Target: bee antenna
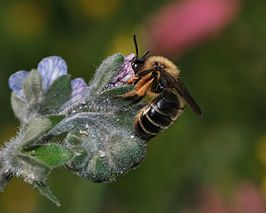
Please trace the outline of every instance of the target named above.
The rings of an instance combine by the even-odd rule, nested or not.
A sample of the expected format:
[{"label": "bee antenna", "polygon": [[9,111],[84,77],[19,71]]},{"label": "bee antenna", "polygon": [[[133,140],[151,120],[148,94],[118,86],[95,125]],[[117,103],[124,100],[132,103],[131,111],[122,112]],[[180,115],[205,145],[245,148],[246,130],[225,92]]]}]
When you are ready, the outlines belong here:
[{"label": "bee antenna", "polygon": [[138,57],[138,48],[137,41],[135,33],[133,36],[135,46],[136,54],[137,59]]},{"label": "bee antenna", "polygon": [[151,51],[147,50],[142,57],[143,59],[146,58],[146,57],[150,52]]}]

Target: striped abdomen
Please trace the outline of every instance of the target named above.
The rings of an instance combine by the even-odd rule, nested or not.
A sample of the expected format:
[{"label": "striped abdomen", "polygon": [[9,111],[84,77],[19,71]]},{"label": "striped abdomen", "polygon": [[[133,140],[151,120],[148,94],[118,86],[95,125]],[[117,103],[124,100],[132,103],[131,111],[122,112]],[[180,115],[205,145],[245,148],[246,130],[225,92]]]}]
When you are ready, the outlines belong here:
[{"label": "striped abdomen", "polygon": [[146,106],[140,110],[135,121],[135,131],[136,135],[145,140],[147,140],[153,137],[163,130],[168,128],[179,116],[183,110],[183,105],[182,108],[179,100],[178,96],[169,90],[164,90],[152,101]]}]

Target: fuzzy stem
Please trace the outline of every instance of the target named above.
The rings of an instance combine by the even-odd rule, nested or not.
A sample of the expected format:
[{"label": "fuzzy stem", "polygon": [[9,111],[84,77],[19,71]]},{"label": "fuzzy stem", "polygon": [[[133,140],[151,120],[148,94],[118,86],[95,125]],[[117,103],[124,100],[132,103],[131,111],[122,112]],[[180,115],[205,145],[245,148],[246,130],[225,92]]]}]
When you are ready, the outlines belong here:
[{"label": "fuzzy stem", "polygon": [[11,173],[3,168],[0,170],[0,192],[4,192],[3,191],[5,187],[9,182],[13,176],[12,173]]}]

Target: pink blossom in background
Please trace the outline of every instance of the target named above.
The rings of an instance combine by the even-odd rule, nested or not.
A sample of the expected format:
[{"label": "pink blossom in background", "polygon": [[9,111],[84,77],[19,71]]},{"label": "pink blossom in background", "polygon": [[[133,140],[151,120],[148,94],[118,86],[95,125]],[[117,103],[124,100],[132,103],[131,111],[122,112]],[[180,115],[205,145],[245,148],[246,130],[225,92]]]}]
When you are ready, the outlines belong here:
[{"label": "pink blossom in background", "polygon": [[149,48],[155,53],[159,53],[162,55],[178,55],[183,54],[186,50],[199,44],[200,43],[213,37],[223,30],[233,19],[239,10],[240,0],[178,0],[157,12],[148,22],[147,32],[146,36],[148,37]]},{"label": "pink blossom in background", "polygon": [[211,186],[206,186],[208,187],[204,187],[199,195],[199,198],[196,209],[201,213],[228,213],[228,209],[226,204],[223,198],[215,189],[210,187]]},{"label": "pink blossom in background", "polygon": [[238,185],[236,187],[232,192],[227,195],[223,194],[216,189],[216,187],[210,185],[204,186],[196,193],[196,199],[190,202],[190,206],[186,206],[182,212],[183,213],[187,212],[208,213],[266,213],[266,207],[264,198],[258,187],[253,183],[249,182],[245,182]]},{"label": "pink blossom in background", "polygon": [[240,185],[236,192],[235,197],[233,201],[233,213],[264,213],[266,212],[266,208],[265,203],[263,199],[262,193],[259,190],[254,184],[250,183],[246,183],[241,185]]}]

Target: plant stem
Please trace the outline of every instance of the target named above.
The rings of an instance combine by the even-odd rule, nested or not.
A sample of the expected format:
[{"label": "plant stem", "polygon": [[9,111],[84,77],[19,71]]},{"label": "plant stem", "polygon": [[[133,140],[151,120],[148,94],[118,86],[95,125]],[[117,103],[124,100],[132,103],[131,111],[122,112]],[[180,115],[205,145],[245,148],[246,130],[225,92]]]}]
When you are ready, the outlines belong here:
[{"label": "plant stem", "polygon": [[12,173],[2,168],[0,171],[0,192],[2,192],[3,191],[5,187],[9,182],[13,176]]}]

